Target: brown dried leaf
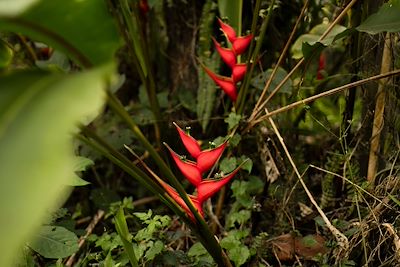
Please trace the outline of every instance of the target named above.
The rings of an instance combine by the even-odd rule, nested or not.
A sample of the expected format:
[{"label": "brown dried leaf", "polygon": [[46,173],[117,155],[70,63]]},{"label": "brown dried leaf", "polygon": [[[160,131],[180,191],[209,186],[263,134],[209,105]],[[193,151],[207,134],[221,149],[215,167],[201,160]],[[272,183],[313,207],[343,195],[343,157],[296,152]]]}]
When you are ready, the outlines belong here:
[{"label": "brown dried leaf", "polygon": [[319,235],[308,235],[304,237],[296,237],[294,242],[295,246],[295,251],[296,255],[297,255],[304,258],[308,260],[312,259],[319,254],[325,254],[328,250],[328,249],[325,245],[326,240],[325,239],[325,238]]}]

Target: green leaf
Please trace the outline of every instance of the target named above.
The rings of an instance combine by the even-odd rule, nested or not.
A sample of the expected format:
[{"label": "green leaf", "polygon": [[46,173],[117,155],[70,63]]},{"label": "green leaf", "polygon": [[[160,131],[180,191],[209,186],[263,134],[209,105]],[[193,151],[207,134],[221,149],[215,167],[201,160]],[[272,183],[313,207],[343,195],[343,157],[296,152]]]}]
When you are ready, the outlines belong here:
[{"label": "green leaf", "polygon": [[240,114],[237,114],[233,112],[231,112],[228,117],[224,120],[224,122],[228,123],[228,130],[230,130],[234,128],[234,127],[238,125],[241,119],[242,118]]},{"label": "green leaf", "polygon": [[113,59],[115,51],[120,45],[120,38],[113,19],[109,12],[105,1],[91,0],[78,1],[64,0],[42,0],[31,8],[27,10],[19,16],[6,16],[0,17],[0,30],[17,32],[29,36],[35,40],[43,42],[69,56],[79,64],[83,66],[87,67],[108,62]]},{"label": "green leaf", "polygon": [[5,15],[16,15],[24,11],[37,2],[39,1],[37,0],[0,0],[0,16]]},{"label": "green leaf", "polygon": [[[80,156],[76,156],[74,160],[74,168],[75,172],[78,172],[86,170],[87,167],[93,165],[94,163],[91,159],[84,157]],[[75,173],[72,178],[68,185],[73,186],[84,186],[91,183],[86,181],[81,178]]]},{"label": "green leaf", "polygon": [[0,38],[0,70],[7,67],[10,64],[13,57],[13,52],[9,46],[2,40]]},{"label": "green leaf", "polygon": [[189,250],[188,252],[188,256],[192,257],[205,255],[207,254],[207,250],[204,247],[200,242],[198,242],[194,244],[193,245]]},{"label": "green leaf", "polygon": [[394,195],[388,194],[389,198],[397,205],[400,206],[400,200],[393,196]]},{"label": "green leaf", "polygon": [[[197,115],[201,122],[202,127],[204,132],[205,131],[210,120],[212,112],[215,107],[216,89],[216,85],[203,69],[199,67],[198,74],[199,84],[199,88],[197,94],[197,106],[196,104]],[[205,58],[201,60],[206,66],[212,70],[216,70],[218,65],[219,65],[220,61],[218,53],[213,53],[211,58]]]},{"label": "green leaf", "polygon": [[218,0],[218,4],[219,12],[222,18],[228,18],[228,24],[234,28],[237,33],[238,36],[242,34],[239,32],[237,31],[241,30],[241,29],[242,17],[241,19],[242,14],[243,0]]},{"label": "green leaf", "polygon": [[[260,90],[263,90],[267,81],[270,77],[272,73],[273,69],[267,69],[267,70],[261,73],[255,77],[251,79],[251,85],[256,88]],[[286,77],[288,73],[283,68],[279,67],[277,70],[273,79],[270,86],[270,91],[274,90],[281,81]],[[279,92],[282,93],[289,93],[289,95],[292,91],[292,80],[288,79],[283,85]]]},{"label": "green leaf", "polygon": [[52,258],[56,259],[59,258],[63,258],[71,255],[78,250],[78,239],[76,235],[72,232],[68,230],[63,227],[57,226],[42,226],[38,232],[35,236],[35,240],[28,245],[35,251],[41,255],[47,258]]},{"label": "green leaf", "polygon": [[235,266],[240,266],[242,265],[249,259],[250,255],[250,251],[247,246],[243,245],[243,244],[237,236],[228,234],[228,236],[223,238],[221,241],[221,247],[225,248],[228,252],[228,255],[231,260],[235,263]]},{"label": "green leaf", "polygon": [[145,256],[148,260],[152,260],[164,250],[164,243],[159,240],[157,240],[157,241],[153,243],[147,251],[145,255]]},{"label": "green leaf", "polygon": [[87,167],[94,165],[94,162],[90,159],[85,157],[79,156],[78,156],[74,158],[74,170],[77,171],[83,171],[87,169]]},{"label": "green leaf", "polygon": [[67,185],[76,187],[77,186],[84,186],[89,184],[91,183],[83,179],[76,174],[74,174],[71,179],[68,183]]},{"label": "green leaf", "polygon": [[232,158],[223,158],[220,164],[220,170],[226,174],[231,172],[236,168],[237,164],[237,159],[234,157],[230,157]]},{"label": "green leaf", "polygon": [[366,19],[361,25],[356,28],[358,31],[365,32],[371,34],[375,34],[383,32],[400,32],[400,0],[392,0],[387,3],[383,4],[380,8],[377,13],[373,14]]},{"label": "green leaf", "polygon": [[21,245],[30,237],[49,211],[58,207],[67,196],[68,190],[66,186],[74,172],[74,159],[71,134],[77,131],[76,124],[98,113],[103,103],[104,97],[104,89],[110,73],[114,68],[107,66],[83,73],[70,75],[56,74],[39,71],[31,71],[19,72],[0,77],[0,215],[8,219],[0,223],[0,250],[3,255],[0,259],[0,266],[11,266],[11,262]]},{"label": "green leaf", "polygon": [[241,226],[245,224],[251,217],[251,212],[252,211],[243,209],[243,210],[229,214],[227,225],[229,227],[234,227],[236,222]]},{"label": "green leaf", "polygon": [[123,209],[124,208],[120,207],[114,219],[116,229],[119,236],[120,237],[124,247],[126,253],[131,263],[134,267],[138,266],[138,262],[136,257],[135,254],[134,248],[132,244],[132,236],[129,232],[129,231],[124,213]]},{"label": "green leaf", "polygon": [[238,164],[240,165],[242,162],[246,162],[241,166],[241,169],[248,171],[248,173],[252,173],[251,172],[253,166],[253,163],[251,159],[243,155],[239,158]]},{"label": "green leaf", "polygon": [[[308,42],[308,45],[312,47],[315,43],[321,43],[316,45],[319,48],[328,46],[332,44],[335,40],[336,36],[340,34],[347,29],[346,27],[339,25],[335,25],[331,31],[324,39],[318,42],[318,40],[326,30],[329,26],[327,22],[324,22],[311,29],[309,33],[301,35],[294,43],[291,48],[292,57],[295,59],[299,59],[306,55],[303,54],[303,44]],[[309,52],[307,49],[310,47],[305,47],[306,51]]]},{"label": "green leaf", "polygon": [[[240,143],[241,139],[241,135],[237,133],[235,133],[229,140],[229,146],[234,147],[235,147]],[[221,145],[223,142],[222,140]],[[224,138],[223,140],[225,140]]]}]

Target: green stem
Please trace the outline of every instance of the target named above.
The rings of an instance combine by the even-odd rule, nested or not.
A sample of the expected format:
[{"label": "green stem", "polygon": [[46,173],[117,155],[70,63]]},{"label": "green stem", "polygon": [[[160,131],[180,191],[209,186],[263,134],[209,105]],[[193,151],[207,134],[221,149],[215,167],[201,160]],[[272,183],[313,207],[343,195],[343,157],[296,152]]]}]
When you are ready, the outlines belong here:
[{"label": "green stem", "polygon": [[163,188],[162,188],[143,172],[134,165],[123,155],[119,152],[115,150],[106,143],[104,143],[100,137],[90,130],[86,128],[82,128],[82,132],[89,137],[95,141],[90,140],[82,136],[77,135],[79,139],[96,150],[122,169],[131,176],[137,180],[143,185],[151,192],[158,196],[163,203],[164,203],[183,219],[186,223],[191,224],[191,220],[187,218],[180,208],[165,192]]},{"label": "green stem", "polygon": [[127,0],[119,0],[121,13],[122,13],[123,23],[126,26],[127,34],[125,34],[126,40],[131,50],[135,64],[139,71],[142,82],[146,89],[152,111],[155,118],[154,124],[157,142],[160,147],[160,131],[158,123],[161,121],[161,115],[160,108],[157,97],[154,75],[151,66],[150,58],[147,47],[145,35],[142,30],[142,27],[137,10],[137,4],[131,9]]},{"label": "green stem", "polygon": [[[276,0],[272,0],[271,4],[268,10],[268,13],[263,22],[261,27],[259,36],[257,38],[256,45],[253,51],[254,43],[254,37],[250,46],[251,56],[251,60],[247,63],[248,71],[242,84],[241,89],[239,93],[238,100],[236,106],[238,114],[242,114],[244,107],[246,98],[252,75],[262,44],[269,22],[273,12],[273,8]],[[252,28],[252,33],[255,34],[256,22],[259,14],[261,2],[260,0],[257,0],[253,19]]]}]

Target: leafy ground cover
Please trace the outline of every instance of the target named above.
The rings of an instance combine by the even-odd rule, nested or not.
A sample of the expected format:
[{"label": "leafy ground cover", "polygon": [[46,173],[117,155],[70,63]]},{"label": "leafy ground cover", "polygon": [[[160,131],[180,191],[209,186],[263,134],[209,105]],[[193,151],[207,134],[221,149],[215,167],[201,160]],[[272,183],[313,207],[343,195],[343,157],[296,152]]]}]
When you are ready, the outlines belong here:
[{"label": "leafy ground cover", "polygon": [[400,1],[263,0],[247,1],[216,1],[76,0],[2,0],[0,4],[0,212],[0,266],[396,266],[400,264],[399,218],[400,204],[399,186],[400,121],[399,62]]}]

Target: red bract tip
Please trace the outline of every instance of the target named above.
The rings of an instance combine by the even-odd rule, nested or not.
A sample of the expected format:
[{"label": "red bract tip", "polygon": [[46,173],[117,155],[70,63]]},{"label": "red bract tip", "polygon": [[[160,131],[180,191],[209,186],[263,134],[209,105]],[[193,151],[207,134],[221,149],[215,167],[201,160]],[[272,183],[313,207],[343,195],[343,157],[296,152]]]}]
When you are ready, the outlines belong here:
[{"label": "red bract tip", "polygon": [[198,143],[196,139],[189,135],[184,131],[175,123],[174,124],[177,129],[181,139],[185,147],[190,154],[193,158],[197,158],[201,151],[200,145]]},{"label": "red bract tip", "polygon": [[[184,209],[192,220],[195,221],[195,218],[193,214],[185,202],[174,188],[169,185],[160,179],[159,181],[161,185],[166,191],[174,200],[176,203]],[[193,205],[202,217],[204,217],[204,213],[202,207],[202,202],[199,201],[198,197],[192,195],[188,195],[188,196],[191,201]]]},{"label": "red bract tip", "polygon": [[223,61],[231,68],[233,68],[236,64],[236,57],[234,52],[233,51],[233,50],[227,48],[223,48],[213,37],[212,39],[213,41],[215,46]]},{"label": "red bract tip", "polygon": [[244,78],[244,76],[246,73],[247,68],[247,64],[245,63],[243,64],[239,64],[235,65],[233,69],[232,70],[232,78],[235,83],[239,82],[240,81]]},{"label": "red bract tip", "polygon": [[221,29],[226,36],[227,36],[228,40],[232,43],[236,40],[236,31],[229,25],[225,23],[220,19],[218,17],[219,26],[220,24]]},{"label": "red bract tip", "polygon": [[253,36],[251,33],[250,35],[238,37],[232,44],[234,52],[237,54],[235,55],[239,55],[246,51],[247,48],[249,44],[250,44],[253,37]]},{"label": "red bract tip", "polygon": [[206,67],[204,65],[203,67],[208,75],[212,78],[217,85],[220,86],[223,91],[230,97],[233,102],[235,102],[237,98],[236,86],[232,78],[221,76],[214,73]]},{"label": "red bract tip", "polygon": [[325,55],[322,53],[321,53],[319,58],[319,62],[318,66],[317,75],[316,79],[318,80],[322,80],[324,77],[322,73],[323,70],[325,69],[326,63]]},{"label": "red bract tip", "polygon": [[210,180],[202,181],[197,188],[198,195],[197,196],[200,203],[202,203],[206,200],[211,197],[216,193],[233,178],[238,171],[239,171],[240,167],[238,167],[232,172],[226,176],[223,177],[219,180]]},{"label": "red bract tip", "polygon": [[208,171],[211,167],[215,165],[215,164],[222,154],[227,144],[227,141],[225,142],[219,146],[213,149],[206,150],[202,151],[197,159],[197,167],[200,171],[202,173]]},{"label": "red bract tip", "polygon": [[182,173],[189,182],[195,186],[198,186],[202,179],[200,170],[199,169],[196,165],[195,163],[188,161],[183,161],[179,155],[175,152],[166,144],[165,144],[168,149],[170,152],[176,164]]}]

